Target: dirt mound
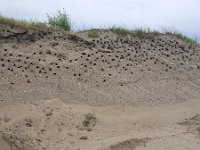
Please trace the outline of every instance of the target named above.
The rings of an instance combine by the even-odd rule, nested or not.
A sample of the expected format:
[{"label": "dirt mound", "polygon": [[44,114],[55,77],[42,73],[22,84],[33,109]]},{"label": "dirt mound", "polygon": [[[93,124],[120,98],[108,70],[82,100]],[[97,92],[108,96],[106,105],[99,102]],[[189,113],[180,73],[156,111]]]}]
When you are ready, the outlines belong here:
[{"label": "dirt mound", "polygon": [[200,73],[200,63],[199,65],[200,54],[198,45],[190,45],[172,35],[166,34],[160,34],[146,38],[140,38],[130,35],[122,36],[109,31],[98,31],[99,36],[94,38],[90,37],[88,32],[67,34],[57,31],[46,31],[26,30],[7,25],[1,25],[0,30],[0,105],[16,102],[22,102],[45,99],[58,98],[68,103],[80,103],[104,106],[107,105],[131,105],[135,106],[143,104],[154,105],[164,103],[175,103],[190,100],[197,100],[200,96],[200,82],[198,77]]},{"label": "dirt mound", "polygon": [[147,138],[143,138],[145,139],[132,139],[117,143],[117,144],[110,146],[110,148],[106,150],[132,150],[138,146],[145,145],[145,143],[146,143],[151,139]]}]

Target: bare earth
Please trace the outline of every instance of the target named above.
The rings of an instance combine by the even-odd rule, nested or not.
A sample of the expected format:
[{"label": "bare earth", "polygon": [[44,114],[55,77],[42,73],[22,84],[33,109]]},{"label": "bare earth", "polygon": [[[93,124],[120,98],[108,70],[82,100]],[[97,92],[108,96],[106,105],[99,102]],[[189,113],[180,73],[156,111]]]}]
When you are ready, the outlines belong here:
[{"label": "bare earth", "polygon": [[[10,25],[0,24],[0,150],[113,150],[196,150],[200,149],[200,82],[199,78],[200,72],[200,45],[191,45],[172,35],[168,34],[160,34],[141,39],[129,35],[125,36],[118,35],[109,31],[98,31],[99,37],[88,37],[88,32],[69,34],[65,34],[58,31],[42,31],[26,30]],[[86,127],[82,124],[87,113],[92,113],[96,116],[96,121],[94,125]]]},{"label": "bare earth", "polygon": [[[110,107],[98,107],[82,105],[68,105],[63,103],[58,99],[54,99],[30,104],[22,104],[5,106],[0,111],[1,124],[0,129],[2,132],[1,147],[5,147],[3,150],[21,149],[25,149],[30,150],[35,149],[40,150],[44,149],[53,150],[104,150],[130,150],[134,149],[139,150],[194,150],[200,149],[200,143],[198,127],[200,130],[200,116],[190,120],[190,124],[185,123],[185,118],[190,118],[200,113],[200,103],[185,103],[173,105],[163,105],[151,107]],[[81,127],[85,116],[83,115],[89,112],[94,112],[97,118],[97,124],[88,131]],[[79,138],[87,136],[87,140],[82,140]]]}]

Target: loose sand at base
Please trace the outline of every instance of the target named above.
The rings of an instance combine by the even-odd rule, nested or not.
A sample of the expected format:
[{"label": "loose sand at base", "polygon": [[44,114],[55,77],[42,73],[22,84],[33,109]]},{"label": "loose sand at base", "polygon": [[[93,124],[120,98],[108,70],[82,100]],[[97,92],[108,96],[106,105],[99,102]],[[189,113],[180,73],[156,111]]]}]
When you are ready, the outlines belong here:
[{"label": "loose sand at base", "polygon": [[[185,103],[173,105],[163,105],[151,107],[110,107],[98,107],[82,105],[69,105],[65,104],[58,99],[52,99],[39,102],[5,106],[0,109],[0,124],[1,136],[0,146],[4,150],[36,150],[34,149],[41,150],[43,149],[54,150],[122,150],[195,150],[200,149],[199,131],[200,125],[200,116],[195,114],[200,114],[200,103],[196,102],[190,103]],[[82,123],[84,119],[84,115],[88,113],[94,113],[97,119],[96,124],[88,129],[83,127]]]}]

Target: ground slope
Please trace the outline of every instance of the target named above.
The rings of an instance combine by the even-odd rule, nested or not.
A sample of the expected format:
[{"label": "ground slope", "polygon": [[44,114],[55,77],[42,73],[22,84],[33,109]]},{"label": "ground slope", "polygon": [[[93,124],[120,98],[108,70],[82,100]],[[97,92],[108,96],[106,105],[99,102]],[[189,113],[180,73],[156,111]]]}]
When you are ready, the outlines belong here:
[{"label": "ground slope", "polygon": [[[200,114],[200,103],[186,103],[166,105],[162,105],[151,107],[147,106],[143,107],[110,107],[112,106],[99,107],[80,105],[67,105],[57,98],[52,100],[38,101],[34,103],[10,105],[5,106],[0,109],[0,149],[3,150],[82,150],[196,150],[200,149],[199,139],[200,133]],[[84,119],[84,115],[89,112],[94,113],[97,119],[96,125],[89,128],[84,128],[82,122]]]},{"label": "ground slope", "polygon": [[119,35],[110,31],[100,30],[98,34],[100,36],[92,39],[87,32],[67,34],[58,31],[44,30],[40,31],[28,29],[24,29],[10,25],[1,24],[0,29],[0,104],[4,105],[8,103],[34,101],[44,99],[59,98],[68,103],[80,103],[104,106],[107,105],[130,105],[134,106],[147,104],[152,105],[164,103],[174,103],[191,100],[197,100],[200,96],[200,82],[199,78],[200,72],[200,47],[196,45],[191,45],[172,35],[168,34],[158,34],[141,38],[136,37],[129,35]]}]

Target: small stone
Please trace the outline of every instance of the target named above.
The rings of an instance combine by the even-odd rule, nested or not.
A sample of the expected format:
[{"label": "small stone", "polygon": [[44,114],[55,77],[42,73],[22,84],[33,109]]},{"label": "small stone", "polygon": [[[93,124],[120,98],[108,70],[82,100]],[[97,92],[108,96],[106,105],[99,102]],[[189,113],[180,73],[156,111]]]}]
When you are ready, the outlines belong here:
[{"label": "small stone", "polygon": [[92,131],[92,128],[87,128],[87,131]]},{"label": "small stone", "polygon": [[32,127],[33,121],[30,119],[25,119],[25,123],[26,127]]},{"label": "small stone", "polygon": [[68,134],[69,136],[73,136],[73,134],[69,133]]},{"label": "small stone", "polygon": [[87,136],[84,136],[80,137],[80,140],[87,140],[89,138]]},{"label": "small stone", "polygon": [[48,116],[48,117],[53,115],[52,111],[48,111],[44,114],[47,116]]}]

